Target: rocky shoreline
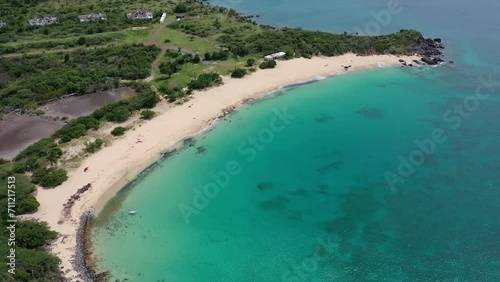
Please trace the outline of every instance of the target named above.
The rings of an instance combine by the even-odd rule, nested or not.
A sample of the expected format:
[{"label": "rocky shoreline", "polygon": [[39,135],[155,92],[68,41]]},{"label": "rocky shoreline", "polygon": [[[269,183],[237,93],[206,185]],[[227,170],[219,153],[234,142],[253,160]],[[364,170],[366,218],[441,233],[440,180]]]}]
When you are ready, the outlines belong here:
[{"label": "rocky shoreline", "polygon": [[95,272],[91,258],[92,253],[90,241],[90,231],[95,218],[93,214],[89,210],[81,216],[80,220],[80,224],[77,230],[76,239],[76,248],[74,258],[72,262],[75,270],[78,274],[75,280],[66,280],[68,281],[91,282],[106,281],[107,273],[99,273],[99,274]]},{"label": "rocky shoreline", "polygon": [[442,50],[446,48],[444,46],[440,38],[431,39],[433,38],[428,38],[424,39],[422,36],[419,46],[414,50],[421,58],[422,62],[428,65],[437,65],[444,62],[442,58],[441,58],[443,54]]}]

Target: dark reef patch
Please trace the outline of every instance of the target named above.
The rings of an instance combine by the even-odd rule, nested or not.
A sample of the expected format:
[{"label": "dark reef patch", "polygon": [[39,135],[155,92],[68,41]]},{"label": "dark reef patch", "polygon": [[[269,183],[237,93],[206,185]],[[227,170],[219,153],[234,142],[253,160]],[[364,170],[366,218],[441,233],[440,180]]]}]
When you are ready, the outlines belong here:
[{"label": "dark reef patch", "polygon": [[293,191],[289,193],[288,194],[288,195],[293,196],[301,196],[303,197],[308,195],[308,191],[306,189],[302,188],[298,188]]},{"label": "dark reef patch", "polygon": [[196,148],[196,154],[198,155],[203,154],[203,155],[205,154],[207,150],[206,147],[202,146],[200,146]]},{"label": "dark reef patch", "polygon": [[382,110],[374,108],[362,108],[364,109],[357,110],[356,113],[357,114],[361,115],[366,118],[371,119],[381,119],[384,117],[384,113]]},{"label": "dark reef patch", "polygon": [[272,189],[273,184],[271,183],[273,182],[262,182],[258,184],[257,183],[257,188],[261,191],[266,191]]},{"label": "dark reef patch", "polygon": [[282,196],[277,196],[274,198],[270,200],[261,201],[258,205],[261,209],[268,211],[276,211],[281,212],[285,210],[289,201],[290,200],[286,197],[281,195]]},{"label": "dark reef patch", "polygon": [[342,167],[342,161],[335,161],[326,165],[316,168],[316,171],[322,174],[326,174],[338,169]]},{"label": "dark reef patch", "polygon": [[189,137],[191,138],[185,138],[183,141],[183,146],[186,147],[192,147],[196,145],[196,139],[193,137]]},{"label": "dark reef patch", "polygon": [[335,118],[331,115],[327,115],[329,114],[322,113],[321,116],[314,118],[314,120],[318,123],[325,123],[334,119]]},{"label": "dark reef patch", "polygon": [[329,190],[329,185],[327,183],[323,183],[319,185],[318,186],[318,190],[319,194],[327,195],[330,194],[328,190]]}]

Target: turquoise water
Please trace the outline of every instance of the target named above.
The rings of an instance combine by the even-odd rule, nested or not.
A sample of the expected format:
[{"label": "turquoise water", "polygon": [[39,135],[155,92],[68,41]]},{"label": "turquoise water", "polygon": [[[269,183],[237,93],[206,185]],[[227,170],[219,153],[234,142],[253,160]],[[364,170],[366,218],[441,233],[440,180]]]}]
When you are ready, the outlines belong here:
[{"label": "turquoise water", "polygon": [[[405,23],[449,40],[447,55],[457,63],[436,68],[418,69],[399,68],[369,71],[334,77],[310,84],[290,88],[267,99],[245,107],[219,123],[213,130],[186,143],[185,148],[170,155],[117,195],[98,218],[93,235],[95,254],[100,270],[109,270],[114,279],[135,281],[500,281],[500,175],[500,129],[498,125],[500,100],[494,86],[480,90],[482,96],[474,95],[480,77],[500,80],[495,66],[500,63],[498,38],[499,24],[485,5],[499,6],[490,0],[475,6],[464,1],[410,1],[403,19],[395,17],[391,29]],[[327,27],[358,24],[364,13],[386,4],[382,1],[372,1],[366,8],[362,2],[338,2],[340,8],[319,13],[315,5],[304,6],[302,1],[293,0],[282,10],[258,11],[262,0],[237,3],[243,11],[262,14],[262,21],[274,24],[302,24],[306,27],[337,31]],[[418,12],[429,7],[445,7],[446,2],[455,6],[447,13],[432,12],[440,17],[417,18]],[[464,17],[469,21],[470,25],[454,26]],[[342,13],[360,7],[349,18]],[[266,1],[271,5],[278,5],[284,1]],[[128,216],[128,210],[136,210],[138,215]],[[455,108],[465,103],[460,114]]]}]

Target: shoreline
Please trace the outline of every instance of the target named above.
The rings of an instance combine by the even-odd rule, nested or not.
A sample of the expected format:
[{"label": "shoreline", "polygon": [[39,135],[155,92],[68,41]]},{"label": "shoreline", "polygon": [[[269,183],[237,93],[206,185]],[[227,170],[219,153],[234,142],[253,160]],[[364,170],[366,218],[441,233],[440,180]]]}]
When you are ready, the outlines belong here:
[{"label": "shoreline", "polygon": [[[53,189],[37,189],[36,196],[41,205],[37,212],[23,218],[46,221],[53,230],[57,231],[60,235],[50,246],[51,252],[62,260],[60,269],[70,282],[80,278],[74,263],[76,256],[80,219],[89,209],[92,215],[97,215],[109,200],[122,188],[133,181],[145,170],[153,165],[170,152],[180,147],[186,139],[204,133],[215,125],[220,117],[251,101],[255,101],[282,90],[314,82],[328,77],[361,70],[391,67],[400,65],[399,58],[407,61],[420,60],[419,56],[404,56],[384,55],[358,56],[354,54],[345,54],[340,56],[330,57],[314,57],[310,59],[299,58],[286,61],[278,61],[278,65],[275,69],[259,70],[241,79],[223,78],[225,85],[192,94],[191,99],[180,105],[170,106],[163,100],[153,110],[159,114],[151,120],[136,126],[122,137],[114,140],[111,146],[105,147],[83,160],[79,167],[68,171],[68,180],[60,186]],[[66,216],[62,214],[64,209],[63,205],[79,188],[90,182],[93,186],[75,202],[70,214]],[[345,65],[351,65],[349,72],[344,70]],[[83,173],[83,168],[89,166],[89,171]]]}]

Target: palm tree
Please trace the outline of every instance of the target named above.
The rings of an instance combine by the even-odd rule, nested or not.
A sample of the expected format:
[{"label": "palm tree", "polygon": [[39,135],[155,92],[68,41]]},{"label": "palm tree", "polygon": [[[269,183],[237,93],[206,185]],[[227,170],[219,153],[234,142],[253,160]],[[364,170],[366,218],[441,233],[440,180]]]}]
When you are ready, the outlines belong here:
[{"label": "palm tree", "polygon": [[56,165],[54,164],[57,164],[59,158],[62,154],[62,151],[58,148],[52,148],[48,153],[46,157],[47,161],[49,162],[52,167]]}]

